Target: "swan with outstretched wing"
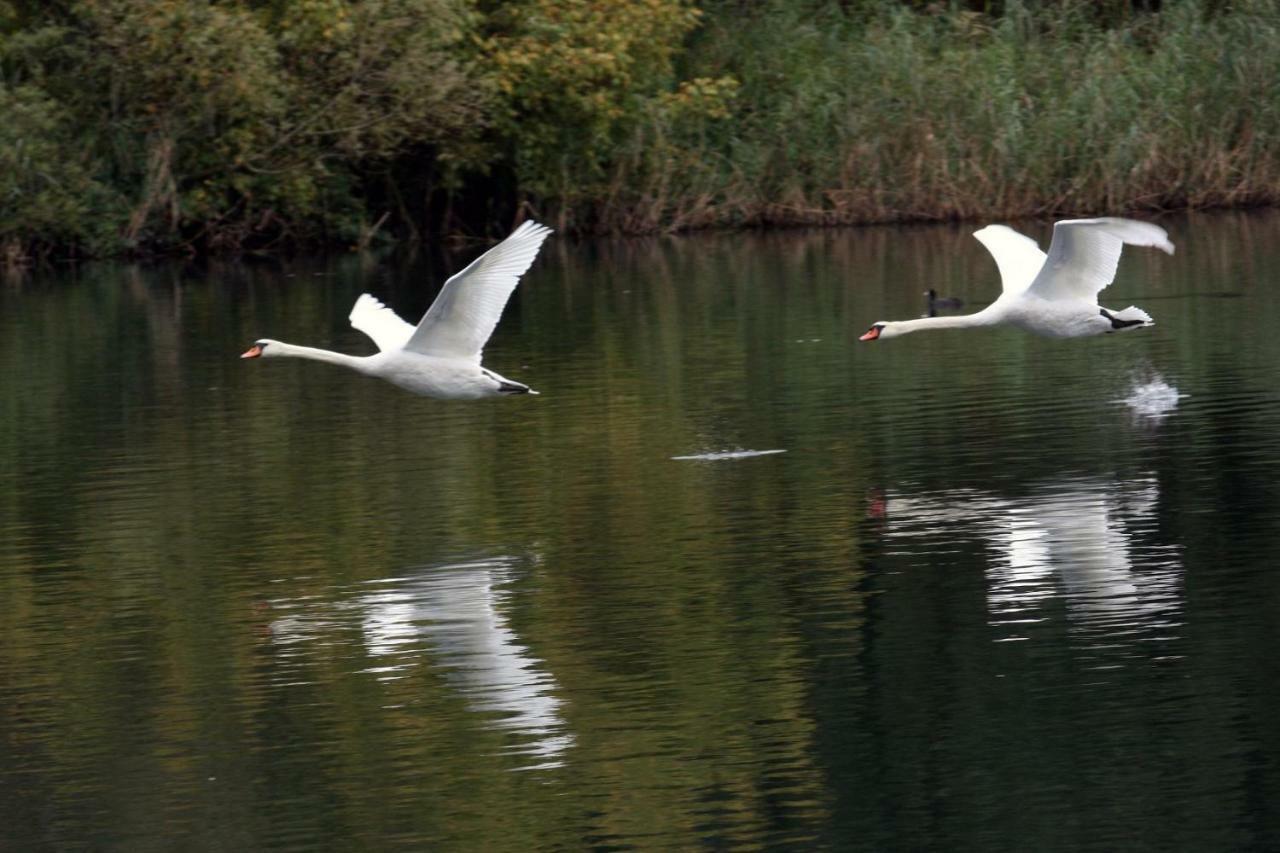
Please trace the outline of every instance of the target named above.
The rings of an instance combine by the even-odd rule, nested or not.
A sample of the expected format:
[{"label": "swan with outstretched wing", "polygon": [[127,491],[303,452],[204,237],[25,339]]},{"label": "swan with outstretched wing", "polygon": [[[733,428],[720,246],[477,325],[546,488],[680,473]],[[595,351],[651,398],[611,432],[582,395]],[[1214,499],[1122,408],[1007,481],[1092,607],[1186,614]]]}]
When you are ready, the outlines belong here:
[{"label": "swan with outstretched wing", "polygon": [[881,321],[874,324],[859,340],[872,341],[930,329],[993,327],[1007,325],[1047,337],[1063,338],[1093,336],[1149,326],[1155,322],[1144,310],[1133,306],[1116,311],[1098,305],[1098,294],[1113,281],[1124,245],[1155,247],[1171,255],[1175,250],[1164,229],[1150,223],[1118,218],[1099,218],[1057,221],[1048,253],[1042,252],[1034,240],[1003,225],[990,225],[974,233],[996,260],[1004,288],[999,298],[980,312],[966,315],[929,317],[903,321]]},{"label": "swan with outstretched wing", "polygon": [[530,220],[445,282],[443,289],[415,328],[367,292],[357,299],[349,317],[352,326],[370,337],[380,350],[376,355],[361,357],[260,338],[241,358],[278,357],[305,358],[339,365],[386,381],[417,394],[442,399],[471,399],[518,394],[537,394],[525,385],[503,377],[481,365],[482,349],[494,331],[512,291],[533,262],[551,229]]}]

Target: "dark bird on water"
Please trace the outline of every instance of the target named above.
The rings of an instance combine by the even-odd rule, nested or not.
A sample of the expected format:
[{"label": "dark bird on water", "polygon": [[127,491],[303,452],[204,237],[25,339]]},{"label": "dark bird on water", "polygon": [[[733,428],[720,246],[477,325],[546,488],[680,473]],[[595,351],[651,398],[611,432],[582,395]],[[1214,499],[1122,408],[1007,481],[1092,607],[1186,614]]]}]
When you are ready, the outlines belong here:
[{"label": "dark bird on water", "polygon": [[938,297],[935,289],[931,288],[923,293],[927,298],[927,316],[932,317],[936,316],[938,309],[957,309],[963,307],[963,302],[961,299],[952,297]]}]

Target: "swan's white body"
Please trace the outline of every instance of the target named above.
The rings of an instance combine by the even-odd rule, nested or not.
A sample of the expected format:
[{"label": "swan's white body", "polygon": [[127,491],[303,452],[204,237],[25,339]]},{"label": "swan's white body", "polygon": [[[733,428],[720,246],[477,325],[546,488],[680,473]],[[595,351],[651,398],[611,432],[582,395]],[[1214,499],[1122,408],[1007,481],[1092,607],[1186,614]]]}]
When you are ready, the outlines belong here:
[{"label": "swan's white body", "polygon": [[416,394],[443,399],[468,399],[536,392],[481,366],[483,349],[521,275],[530,267],[550,229],[531,221],[520,225],[511,235],[446,281],[443,289],[415,328],[371,295],[361,294],[348,317],[352,326],[371,337],[381,352],[363,357],[260,338],[241,358],[272,357],[304,358],[338,365],[388,382]]},{"label": "swan's white body", "polygon": [[1142,310],[1133,306],[1113,312],[1098,305],[1098,293],[1112,282],[1124,244],[1155,247],[1172,255],[1174,248],[1165,231],[1154,224],[1117,218],[1057,221],[1047,256],[1034,240],[1003,225],[990,225],[974,233],[997,261],[1004,289],[997,301],[975,314],[899,321],[879,321],[860,340],[876,340],[928,329],[973,328],[1007,325],[1047,337],[1064,338],[1098,335],[1152,325],[1154,321]]}]

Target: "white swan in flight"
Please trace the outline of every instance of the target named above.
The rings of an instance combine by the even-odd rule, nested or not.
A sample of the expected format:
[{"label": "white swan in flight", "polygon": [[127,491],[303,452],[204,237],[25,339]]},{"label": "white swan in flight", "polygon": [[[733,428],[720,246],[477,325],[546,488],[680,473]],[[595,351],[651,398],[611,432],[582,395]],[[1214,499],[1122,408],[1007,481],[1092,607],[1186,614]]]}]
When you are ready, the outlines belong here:
[{"label": "white swan in flight", "polygon": [[1153,325],[1153,321],[1145,311],[1133,306],[1117,312],[1098,306],[1098,293],[1112,282],[1124,244],[1154,247],[1171,254],[1175,251],[1164,229],[1152,224],[1119,217],[1060,221],[1055,224],[1048,256],[1040,249],[1036,241],[1003,225],[989,225],[974,234],[993,255],[1003,280],[1003,292],[997,300],[978,313],[958,316],[931,317],[902,321],[881,321],[874,324],[859,340],[872,341],[929,329],[974,328],[1007,325],[1047,337],[1064,338],[1098,335]]},{"label": "white swan in flight", "polygon": [[521,275],[529,268],[551,229],[528,220],[502,241],[447,280],[440,293],[415,328],[368,293],[359,296],[349,316],[351,325],[371,337],[381,352],[362,357],[259,338],[240,358],[277,357],[305,358],[339,365],[389,382],[410,392],[441,399],[474,399],[503,395],[537,393],[525,385],[505,378],[481,366],[481,353]]}]

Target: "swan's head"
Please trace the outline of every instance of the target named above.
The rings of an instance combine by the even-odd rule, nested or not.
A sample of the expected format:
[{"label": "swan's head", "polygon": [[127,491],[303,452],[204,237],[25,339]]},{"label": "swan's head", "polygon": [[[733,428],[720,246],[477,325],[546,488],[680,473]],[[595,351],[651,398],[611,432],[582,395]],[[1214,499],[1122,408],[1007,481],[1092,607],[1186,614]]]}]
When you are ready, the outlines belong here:
[{"label": "swan's head", "polygon": [[874,341],[884,337],[891,337],[893,333],[889,331],[891,324],[885,321],[874,323],[859,339],[861,341]]},{"label": "swan's head", "polygon": [[242,359],[275,356],[283,354],[282,347],[279,342],[269,339],[260,339],[255,341],[252,347],[240,356]]}]

